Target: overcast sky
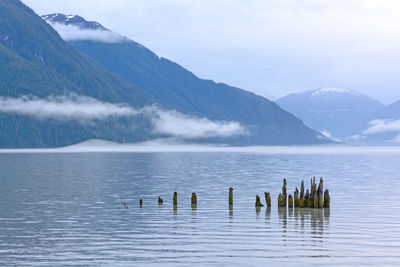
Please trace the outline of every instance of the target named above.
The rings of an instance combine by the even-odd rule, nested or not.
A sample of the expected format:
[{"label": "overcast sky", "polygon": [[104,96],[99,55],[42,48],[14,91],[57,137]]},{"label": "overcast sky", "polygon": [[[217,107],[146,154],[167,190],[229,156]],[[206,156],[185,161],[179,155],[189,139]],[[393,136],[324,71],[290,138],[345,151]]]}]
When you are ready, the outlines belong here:
[{"label": "overcast sky", "polygon": [[313,89],[324,86],[333,86],[353,89],[369,95],[385,103],[390,103],[400,98],[400,1],[394,0],[202,0],[195,1],[181,0],[53,0],[22,0],[40,15],[55,12],[81,15],[87,19],[98,21],[104,26],[144,45],[159,55],[175,61],[195,73],[199,77],[227,83],[260,94],[273,100],[288,93]]}]

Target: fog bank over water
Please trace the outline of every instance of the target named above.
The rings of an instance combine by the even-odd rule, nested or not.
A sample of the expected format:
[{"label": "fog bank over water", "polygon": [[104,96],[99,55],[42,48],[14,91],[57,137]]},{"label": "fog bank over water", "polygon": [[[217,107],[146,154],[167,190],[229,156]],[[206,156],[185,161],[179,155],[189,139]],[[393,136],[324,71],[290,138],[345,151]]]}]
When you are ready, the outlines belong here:
[{"label": "fog bank over water", "polygon": [[110,152],[125,153],[168,152],[221,152],[244,153],[277,154],[364,154],[368,153],[375,154],[400,154],[400,148],[395,146],[388,147],[376,146],[372,146],[368,147],[364,146],[336,145],[326,146],[260,146],[238,147],[210,144],[201,144],[185,143],[179,140],[180,139],[166,139],[154,140],[140,143],[126,144],[117,143],[104,140],[94,139],[89,140],[73,145],[59,148],[27,149],[0,149],[0,154],[11,153],[105,153]]}]

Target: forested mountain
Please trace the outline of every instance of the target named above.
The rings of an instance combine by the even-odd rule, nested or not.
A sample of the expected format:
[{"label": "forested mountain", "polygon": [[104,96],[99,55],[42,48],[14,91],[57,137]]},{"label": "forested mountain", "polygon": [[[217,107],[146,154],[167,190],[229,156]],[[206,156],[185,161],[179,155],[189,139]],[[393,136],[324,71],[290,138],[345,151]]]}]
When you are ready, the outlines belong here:
[{"label": "forested mountain", "polygon": [[[269,100],[237,88],[200,79],[175,63],[159,57],[144,47],[125,38],[113,42],[87,41],[65,42],[55,30],[21,2],[17,0],[1,0],[0,5],[0,73],[0,147],[42,147],[67,145],[93,138],[99,138],[121,142],[133,142],[166,137],[190,137],[190,141],[213,142],[247,145],[252,144],[308,144],[330,141],[304,125],[301,121]],[[21,110],[26,107],[26,98],[38,100],[72,93],[76,99],[80,96],[90,97],[90,102],[102,101],[102,105],[110,107],[118,112],[128,110],[131,114],[142,108],[157,105],[157,109],[173,109],[179,112],[179,116],[172,112],[163,114],[155,112],[155,118],[148,115],[122,116],[109,116],[101,119],[97,117],[85,123],[81,120],[66,120],[54,119],[48,114],[41,118]],[[229,135],[223,130],[220,135],[204,134],[209,139],[193,134],[180,135],[174,131],[161,131],[154,128],[154,121],[163,117],[178,118],[180,129],[186,130],[185,123],[196,121],[189,118],[196,118],[201,125],[211,125],[214,130],[220,125],[231,126],[230,121],[239,124],[246,129],[246,134],[238,135]],[[99,24],[70,24],[78,29],[91,26],[85,30],[100,31],[109,31]],[[78,101],[75,105],[81,110],[84,103]],[[162,124],[161,130],[171,126],[170,120],[168,125]],[[18,106],[11,104],[17,100],[22,104]],[[54,108],[54,103],[50,103],[50,108]]]}]

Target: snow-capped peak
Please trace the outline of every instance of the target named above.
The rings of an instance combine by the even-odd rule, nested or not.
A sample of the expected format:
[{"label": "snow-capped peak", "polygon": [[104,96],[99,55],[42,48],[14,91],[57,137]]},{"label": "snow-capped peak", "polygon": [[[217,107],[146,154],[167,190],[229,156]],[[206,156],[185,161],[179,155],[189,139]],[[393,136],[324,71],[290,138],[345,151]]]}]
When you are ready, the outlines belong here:
[{"label": "snow-capped peak", "polygon": [[318,97],[323,98],[332,97],[330,96],[349,95],[361,95],[361,94],[353,90],[349,89],[333,87],[322,87],[312,92],[311,97],[312,98]]},{"label": "snow-capped peak", "polygon": [[54,24],[56,23],[66,25],[71,25],[79,27],[80,29],[97,30],[110,31],[104,27],[99,23],[94,21],[88,21],[83,18],[83,17],[76,15],[65,15],[61,13],[55,13],[53,14],[49,14],[41,16],[44,20],[50,24]]}]

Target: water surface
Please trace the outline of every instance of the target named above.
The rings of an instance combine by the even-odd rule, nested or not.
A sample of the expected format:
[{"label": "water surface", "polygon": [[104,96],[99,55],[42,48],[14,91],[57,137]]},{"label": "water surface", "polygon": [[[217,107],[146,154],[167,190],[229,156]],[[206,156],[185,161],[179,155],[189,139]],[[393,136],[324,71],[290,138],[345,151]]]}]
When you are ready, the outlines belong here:
[{"label": "water surface", "polygon": [[[0,266],[50,265],[167,266],[224,266],[298,265],[342,264],[353,265],[399,265],[400,258],[400,153],[392,149],[388,152],[365,149],[354,153],[329,153],[329,149],[307,150],[298,149],[293,153],[265,148],[265,154],[262,149],[244,151],[120,153],[12,153],[0,153]],[[331,209],[277,209],[276,198],[281,189],[283,178],[287,178],[289,194],[304,179],[308,188],[310,176],[324,177],[324,186],[330,189]],[[272,209],[254,207],[255,195],[259,193],[264,204],[264,190],[272,193]],[[231,211],[228,205],[228,189],[234,187],[234,205]],[[198,201],[197,209],[191,209],[190,200],[191,192],[196,192]],[[178,206],[175,210],[172,205],[173,191],[178,191]],[[158,195],[164,199],[164,206],[157,205]],[[127,202],[128,209],[122,208],[121,199]],[[143,198],[143,209],[138,206],[139,198]]]}]

